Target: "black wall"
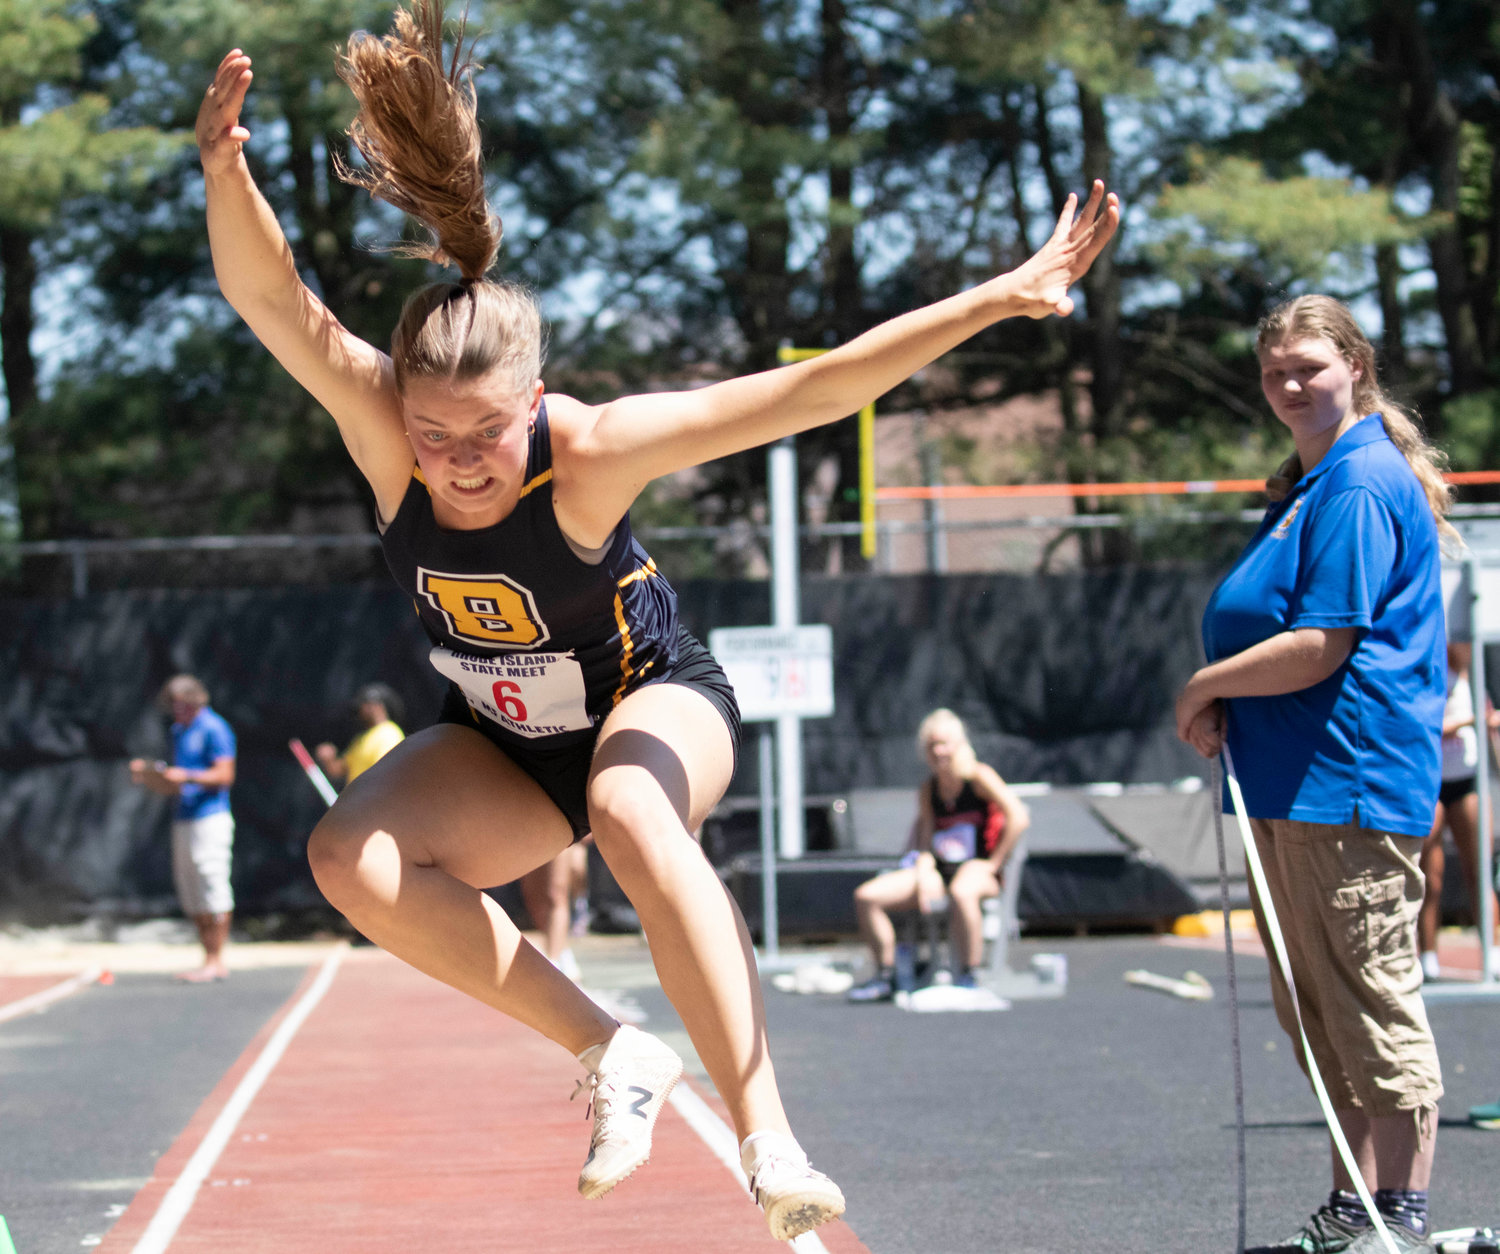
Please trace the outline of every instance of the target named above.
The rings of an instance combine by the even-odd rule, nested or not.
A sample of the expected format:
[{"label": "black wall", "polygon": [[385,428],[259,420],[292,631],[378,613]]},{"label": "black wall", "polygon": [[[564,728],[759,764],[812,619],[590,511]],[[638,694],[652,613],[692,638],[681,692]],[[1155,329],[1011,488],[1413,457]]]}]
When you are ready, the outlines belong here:
[{"label": "black wall", "polygon": [[[239,776],[231,797],[237,822],[235,884],[241,913],[293,910],[320,901],[302,858],[305,839],[324,807],[287,750],[288,738],[344,743],[354,730],[348,697],[364,681],[383,679],[405,698],[409,731],[432,720],[441,690],[415,612],[397,590],[385,584],[312,589],[107,593],[76,599],[0,601],[0,917],[47,923],[103,907],[132,912],[173,908],[168,861],[166,803],[130,786],[126,764],[130,756],[165,756],[165,723],[152,701],[163,680],[180,670],[198,674],[239,737]],[[917,783],[921,774],[911,734],[926,711],[947,704],[964,716],[981,757],[1014,782],[1162,781],[1202,772],[1197,758],[1172,735],[1172,698],[1197,662],[1199,615],[1216,576],[1200,570],[1122,570],[1091,575],[810,578],[802,586],[802,619],[830,624],[834,632],[836,714],[804,725],[809,793]],[[765,624],[770,616],[768,584],[748,581],[700,581],[678,585],[684,622],[702,638],[712,627]],[[732,792],[754,793],[756,755],[748,742]]]}]

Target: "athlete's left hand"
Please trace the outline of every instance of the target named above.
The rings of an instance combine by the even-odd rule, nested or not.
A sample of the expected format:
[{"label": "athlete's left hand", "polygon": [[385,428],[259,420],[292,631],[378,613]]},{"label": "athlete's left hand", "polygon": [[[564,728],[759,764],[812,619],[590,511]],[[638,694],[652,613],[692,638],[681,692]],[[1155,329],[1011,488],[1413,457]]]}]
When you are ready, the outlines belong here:
[{"label": "athlete's left hand", "polygon": [[1120,203],[1115,193],[1106,194],[1103,182],[1096,179],[1082,213],[1075,213],[1079,199],[1074,193],[1069,195],[1052,236],[1040,250],[1018,268],[994,281],[1006,284],[1010,301],[1021,306],[1013,312],[1038,319],[1054,314],[1067,317],[1073,310],[1075,304],[1067,292],[1085,273],[1114,235],[1120,220]]}]

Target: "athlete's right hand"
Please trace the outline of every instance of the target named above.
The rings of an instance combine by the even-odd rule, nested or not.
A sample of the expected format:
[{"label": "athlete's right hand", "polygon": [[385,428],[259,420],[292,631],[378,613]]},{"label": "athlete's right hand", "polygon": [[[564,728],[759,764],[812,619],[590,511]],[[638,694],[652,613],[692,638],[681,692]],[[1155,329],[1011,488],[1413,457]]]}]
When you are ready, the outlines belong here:
[{"label": "athlete's right hand", "polygon": [[206,175],[226,172],[234,168],[239,158],[242,144],[250,138],[250,132],[239,123],[239,117],[252,77],[250,58],[239,49],[233,49],[223,58],[205,95],[196,120],[195,133],[200,152],[200,159]]}]

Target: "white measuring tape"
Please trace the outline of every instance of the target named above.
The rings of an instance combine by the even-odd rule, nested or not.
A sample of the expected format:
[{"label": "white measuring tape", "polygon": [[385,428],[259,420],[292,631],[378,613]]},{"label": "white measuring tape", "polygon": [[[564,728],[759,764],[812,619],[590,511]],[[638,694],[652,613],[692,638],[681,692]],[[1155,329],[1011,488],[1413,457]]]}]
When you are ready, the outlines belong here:
[{"label": "white measuring tape", "polygon": [[[1222,751],[1227,784],[1245,851],[1247,863],[1269,932],[1275,958],[1290,994],[1308,1074],[1335,1146],[1363,1205],[1389,1254],[1399,1254],[1399,1250],[1364,1181],[1327,1093],[1306,1036],[1286,947],[1249,821],[1230,751],[1226,744]],[[1239,1146],[1241,1179],[1239,1252],[1244,1250],[1244,1184],[1243,1097],[1238,1062],[1237,1004],[1235,1004],[1236,1090],[1240,1136]],[[1232,947],[1226,913],[1226,945],[1231,951],[1231,974],[1233,970]],[[1213,798],[1215,816],[1220,814],[1221,797]],[[1221,834],[1219,845],[1223,859],[1223,843]]]}]

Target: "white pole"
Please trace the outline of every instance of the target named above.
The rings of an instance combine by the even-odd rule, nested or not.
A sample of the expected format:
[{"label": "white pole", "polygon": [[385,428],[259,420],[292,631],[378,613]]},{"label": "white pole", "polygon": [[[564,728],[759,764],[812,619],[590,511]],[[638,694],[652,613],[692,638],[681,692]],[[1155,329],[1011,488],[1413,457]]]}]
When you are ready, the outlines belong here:
[{"label": "white pole", "polygon": [[1494,916],[1493,877],[1494,838],[1490,791],[1490,750],[1487,714],[1487,691],[1484,649],[1486,640],[1484,607],[1482,603],[1480,558],[1471,551],[1465,562],[1465,570],[1469,583],[1472,648],[1471,679],[1477,746],[1476,781],[1479,809],[1479,853],[1476,885],[1482,980],[1488,982],[1498,979],[1493,941]]},{"label": "white pole", "polygon": [[774,806],[774,763],[773,732],[769,722],[762,722],[758,730],[759,760],[760,833],[762,861],[762,947],[766,957],[774,960],[779,955],[779,920],[778,916]]},{"label": "white pole", "polygon": [[[770,447],[768,468],[772,537],[772,625],[779,628],[797,627],[800,618],[796,452],[794,438],[789,435]],[[777,770],[779,825],[779,851],[781,858],[800,858],[806,850],[803,814],[803,750],[800,718],[794,714],[777,717]]]}]

